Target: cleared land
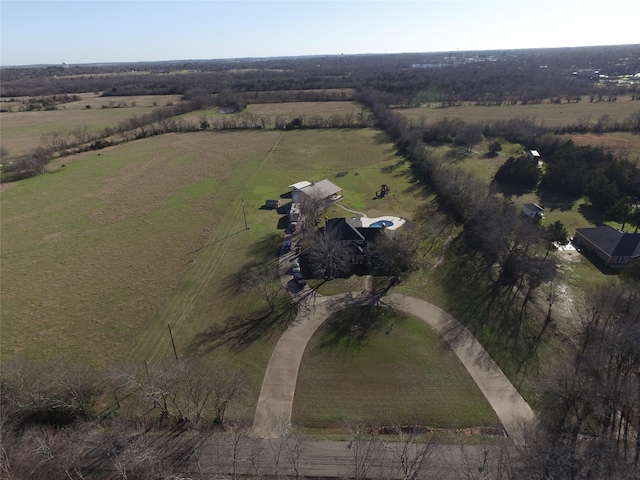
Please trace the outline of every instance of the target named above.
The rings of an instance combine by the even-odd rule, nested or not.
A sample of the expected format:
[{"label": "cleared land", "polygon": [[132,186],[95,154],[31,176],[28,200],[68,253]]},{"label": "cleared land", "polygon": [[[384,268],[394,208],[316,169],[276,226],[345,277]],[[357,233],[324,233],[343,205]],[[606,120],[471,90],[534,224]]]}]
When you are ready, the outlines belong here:
[{"label": "cleared land", "polygon": [[[25,154],[34,150],[43,143],[43,137],[53,133],[65,134],[79,128],[86,128],[90,132],[99,132],[105,128],[114,126],[119,122],[137,116],[149,113],[155,108],[160,108],[170,102],[176,103],[181,99],[179,95],[120,97],[102,97],[96,94],[81,94],[81,100],[63,104],[58,106],[58,110],[21,112],[17,111],[0,113],[0,120],[2,127],[0,131],[0,141],[3,147],[7,149],[11,156]],[[2,102],[3,108],[12,108],[17,109],[19,105],[6,102]],[[116,108],[120,103],[127,107]],[[88,104],[92,108],[85,108]],[[110,108],[101,108],[105,105]]]},{"label": "cleared land", "polygon": [[640,135],[628,133],[615,132],[617,133],[596,134],[592,133],[586,134],[561,136],[560,138],[570,138],[578,145],[585,145],[598,146],[611,151],[615,154],[620,155],[628,155],[628,158],[636,161],[640,161]]},{"label": "cleared land", "polygon": [[[36,357],[64,356],[103,366],[173,357],[167,324],[171,324],[179,356],[195,354],[214,368],[217,360],[228,362],[245,370],[250,387],[246,408],[254,404],[273,345],[288,322],[284,293],[279,314],[268,316],[265,302],[245,285],[249,269],[275,264],[283,223],[274,211],[261,209],[265,201],[288,193],[288,185],[302,179],[317,180],[328,177],[343,187],[347,198],[358,206],[410,216],[423,200],[422,191],[413,187],[392,148],[376,130],[323,130],[280,132],[204,132],[158,136],[92,152],[53,161],[48,174],[15,183],[2,192],[1,240],[3,313],[1,347],[3,360],[22,353]],[[399,194],[384,205],[372,200],[381,183],[389,183]],[[245,229],[242,200],[250,230]]]},{"label": "cleared land", "polygon": [[473,104],[443,108],[437,103],[424,105],[418,108],[394,110],[417,122],[423,119],[429,124],[445,118],[459,118],[468,122],[484,123],[499,120],[506,120],[518,117],[531,117],[549,127],[558,127],[570,125],[580,120],[596,123],[599,119],[606,115],[612,121],[623,121],[631,115],[640,111],[640,101],[632,100],[630,96],[621,96],[614,102],[589,102],[588,97],[577,103],[549,103],[521,105],[477,106]]},{"label": "cleared land", "polygon": [[464,367],[455,355],[431,329],[416,319],[390,310],[374,307],[360,307],[340,312],[329,318],[313,336],[305,351],[299,374],[293,411],[293,423],[326,432],[343,429],[346,425],[359,421],[375,425],[416,424],[442,428],[459,428],[501,425],[492,409]]},{"label": "cleared land", "polygon": [[350,113],[357,113],[362,111],[363,106],[355,102],[345,101],[336,101],[332,102],[300,102],[278,103],[252,104],[246,109],[250,114],[275,116],[279,115],[288,116],[309,116],[318,115],[322,116],[339,115]]}]

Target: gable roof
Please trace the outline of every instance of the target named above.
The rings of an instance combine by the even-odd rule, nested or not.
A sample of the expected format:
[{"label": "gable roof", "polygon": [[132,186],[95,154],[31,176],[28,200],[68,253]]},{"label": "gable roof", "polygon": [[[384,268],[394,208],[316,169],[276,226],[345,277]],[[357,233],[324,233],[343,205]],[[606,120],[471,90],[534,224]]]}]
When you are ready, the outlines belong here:
[{"label": "gable roof", "polygon": [[622,232],[610,226],[598,226],[600,227],[576,229],[576,232],[603,251],[603,252],[612,257],[640,257],[640,233],[628,233]]},{"label": "gable roof", "polygon": [[307,185],[299,189],[308,196],[312,197],[323,198],[327,198],[332,196],[344,190],[327,179],[325,179],[318,182]]},{"label": "gable roof", "polygon": [[527,203],[523,205],[523,209],[525,209],[525,208],[531,211],[543,212],[544,210],[544,208],[535,203]]},{"label": "gable roof", "polygon": [[301,181],[288,186],[294,190],[300,190],[312,184],[308,181]]},{"label": "gable roof", "polygon": [[327,221],[325,228],[333,234],[335,234],[337,239],[343,241],[364,241],[365,237],[355,228],[348,223],[345,218],[334,218]]},{"label": "gable roof", "polygon": [[363,238],[368,242],[373,242],[385,231],[381,228],[373,227],[356,227],[356,229]]}]

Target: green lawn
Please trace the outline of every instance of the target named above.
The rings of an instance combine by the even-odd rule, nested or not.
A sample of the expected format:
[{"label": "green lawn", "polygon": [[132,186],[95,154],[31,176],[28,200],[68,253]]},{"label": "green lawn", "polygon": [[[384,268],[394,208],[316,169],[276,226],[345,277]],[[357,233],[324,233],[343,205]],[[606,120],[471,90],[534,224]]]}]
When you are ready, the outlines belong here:
[{"label": "green lawn", "polygon": [[313,336],[306,349],[300,369],[293,408],[293,422],[317,431],[331,432],[343,428],[348,424],[360,421],[375,425],[416,424],[442,428],[459,428],[479,426],[499,426],[499,422],[492,409],[460,361],[433,330],[421,321],[387,309],[372,307],[360,307],[339,312],[328,319]]},{"label": "green lawn", "polygon": [[[408,215],[419,206],[422,194],[411,185],[390,144],[381,142],[377,130],[333,130],[278,132],[205,132],[166,135],[135,141],[102,150],[52,161],[49,173],[2,187],[1,203],[2,319],[1,352],[3,361],[21,353],[38,358],[62,356],[108,368],[122,363],[169,358],[173,355],[167,324],[171,326],[179,356],[194,354],[213,365],[220,356],[245,369],[251,388],[247,401],[248,409],[256,400],[271,351],[290,318],[284,293],[279,315],[265,315],[266,303],[245,286],[246,271],[255,266],[275,265],[282,229],[281,216],[272,210],[261,209],[266,199],[277,198],[289,191],[288,185],[303,180],[330,179],[344,188],[345,201],[366,207],[377,204],[382,213]],[[389,183],[398,194],[380,203],[372,198],[381,183]]]}]

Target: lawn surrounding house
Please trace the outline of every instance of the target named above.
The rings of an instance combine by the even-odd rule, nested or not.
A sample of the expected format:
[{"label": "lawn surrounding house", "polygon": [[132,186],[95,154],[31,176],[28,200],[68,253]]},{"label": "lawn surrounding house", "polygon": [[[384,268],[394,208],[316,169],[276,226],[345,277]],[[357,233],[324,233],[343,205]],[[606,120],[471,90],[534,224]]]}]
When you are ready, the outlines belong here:
[{"label": "lawn surrounding house", "polygon": [[1,237],[3,310],[1,348],[3,362],[20,354],[39,358],[66,357],[104,368],[115,368],[126,362],[159,361],[174,356],[168,328],[170,323],[178,356],[195,355],[214,368],[218,360],[244,370],[250,388],[243,408],[253,409],[271,351],[290,318],[287,295],[282,291],[279,311],[269,317],[266,302],[243,282],[250,268],[275,265],[281,240],[280,217],[275,210],[262,209],[265,200],[287,193],[287,185],[299,178],[334,178],[356,204],[375,206],[374,193],[385,182],[399,194],[385,199],[379,208],[413,214],[423,200],[422,192],[411,185],[404,166],[399,164],[390,144],[379,141],[379,130],[305,130],[301,131],[209,132],[161,135],[101,150],[54,160],[49,167],[49,173],[2,187]]}]

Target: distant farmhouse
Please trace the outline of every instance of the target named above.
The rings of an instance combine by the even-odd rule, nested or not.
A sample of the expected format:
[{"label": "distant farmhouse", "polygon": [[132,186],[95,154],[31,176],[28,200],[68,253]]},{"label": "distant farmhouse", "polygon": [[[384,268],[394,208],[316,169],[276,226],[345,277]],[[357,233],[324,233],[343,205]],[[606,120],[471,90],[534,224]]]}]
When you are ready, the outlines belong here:
[{"label": "distant farmhouse", "polygon": [[541,156],[537,150],[533,149],[527,149],[525,152],[527,157],[530,161],[533,164],[539,168],[543,167],[544,163]]},{"label": "distant farmhouse", "polygon": [[539,205],[535,203],[527,203],[522,206],[521,213],[526,216],[533,219],[539,219],[544,218],[544,208]]},{"label": "distant farmhouse", "polygon": [[640,259],[640,233],[626,233],[609,226],[601,226],[592,228],[583,228],[577,229],[574,238],[574,244],[584,252],[585,251],[594,254],[602,260],[607,267],[616,268],[624,268],[628,266],[630,261]]},{"label": "distant farmhouse", "polygon": [[536,165],[541,161],[541,157],[538,151],[533,149],[526,150],[527,156],[531,162],[536,164]]}]

